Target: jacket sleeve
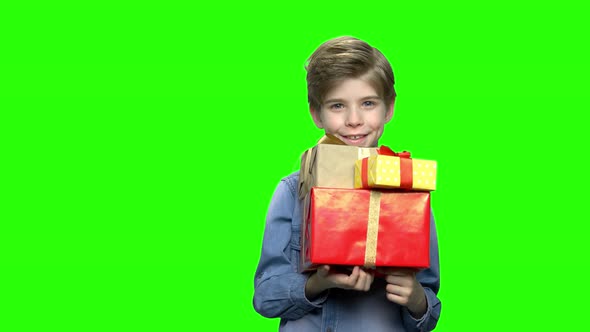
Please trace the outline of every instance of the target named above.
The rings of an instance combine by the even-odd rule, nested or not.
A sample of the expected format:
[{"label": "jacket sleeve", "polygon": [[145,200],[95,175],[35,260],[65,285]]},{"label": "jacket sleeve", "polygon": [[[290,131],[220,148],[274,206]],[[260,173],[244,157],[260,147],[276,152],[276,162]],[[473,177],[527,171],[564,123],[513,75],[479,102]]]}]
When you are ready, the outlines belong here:
[{"label": "jacket sleeve", "polygon": [[441,310],[441,302],[437,295],[440,285],[440,272],[439,265],[438,242],[433,214],[431,212],[430,229],[430,268],[420,271],[417,275],[417,279],[423,287],[426,295],[427,303],[427,311],[420,319],[414,319],[407,308],[403,306],[402,313],[405,327],[407,331],[430,331],[435,328],[439,318]]},{"label": "jacket sleeve", "polygon": [[292,234],[292,220],[296,201],[295,188],[283,179],[279,184],[272,198],[267,215],[261,255],[256,272],[254,285],[255,289],[253,302],[255,310],[263,316],[271,318],[278,317],[291,320],[299,319],[310,311],[320,307],[325,300],[326,296],[310,301],[305,297],[304,290],[308,275],[297,272],[297,257],[292,255],[292,236],[299,236]]}]

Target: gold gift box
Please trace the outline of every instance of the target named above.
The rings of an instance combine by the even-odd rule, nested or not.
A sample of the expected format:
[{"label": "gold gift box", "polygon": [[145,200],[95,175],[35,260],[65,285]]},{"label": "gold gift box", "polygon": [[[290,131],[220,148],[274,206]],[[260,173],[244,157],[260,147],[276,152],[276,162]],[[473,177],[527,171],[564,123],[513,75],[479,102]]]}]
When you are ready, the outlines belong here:
[{"label": "gold gift box", "polygon": [[[397,156],[381,155],[373,155],[366,158],[366,161],[358,160],[355,163],[355,175],[354,188],[404,188],[414,190],[423,190],[432,191],[436,189],[436,175],[437,161],[403,158]],[[406,162],[405,166],[401,165]]]}]

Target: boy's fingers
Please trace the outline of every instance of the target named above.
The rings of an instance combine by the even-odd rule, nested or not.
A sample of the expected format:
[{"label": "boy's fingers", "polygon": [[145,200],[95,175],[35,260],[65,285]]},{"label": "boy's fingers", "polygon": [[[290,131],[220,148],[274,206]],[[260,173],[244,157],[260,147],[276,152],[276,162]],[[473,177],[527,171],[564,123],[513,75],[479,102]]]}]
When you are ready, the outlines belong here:
[{"label": "boy's fingers", "polygon": [[408,287],[412,285],[412,280],[407,278],[407,276],[402,276],[390,275],[385,278],[386,282],[392,285],[396,285]]},{"label": "boy's fingers", "polygon": [[391,274],[394,275],[414,275],[416,274],[416,270],[408,268],[395,268],[397,269],[392,269]]},{"label": "boy's fingers", "polygon": [[406,305],[407,303],[407,299],[401,296],[395,294],[389,293],[387,293],[386,296],[389,301],[402,305]]},{"label": "boy's fingers", "polygon": [[316,273],[321,277],[323,278],[327,276],[329,272],[330,269],[328,265],[323,265],[318,268]]},{"label": "boy's fingers", "polygon": [[373,276],[371,272],[366,271],[362,269],[359,269],[359,279],[355,287],[356,289],[365,291],[369,290],[371,285],[373,281]]},{"label": "boy's fingers", "polygon": [[371,274],[367,273],[366,281],[365,282],[364,289],[365,291],[370,289],[370,287],[374,279],[374,276]]},{"label": "boy's fingers", "polygon": [[401,287],[403,286],[389,284],[389,285],[386,286],[386,292],[389,293],[397,295],[403,297],[408,297],[410,291],[405,287]]},{"label": "boy's fingers", "polygon": [[396,284],[398,282],[399,278],[398,276],[388,275],[385,278],[386,282],[392,284]]},{"label": "boy's fingers", "polygon": [[355,289],[360,289],[360,290],[364,289],[366,283],[367,275],[362,269],[359,269],[359,276],[355,285]]},{"label": "boy's fingers", "polygon": [[393,275],[414,275],[418,272],[416,269],[410,268],[405,268],[385,267],[377,267],[377,271],[384,274]]},{"label": "boy's fingers", "polygon": [[349,281],[348,285],[352,287],[354,287],[357,283],[360,277],[360,270],[358,266],[355,266],[348,280]]}]

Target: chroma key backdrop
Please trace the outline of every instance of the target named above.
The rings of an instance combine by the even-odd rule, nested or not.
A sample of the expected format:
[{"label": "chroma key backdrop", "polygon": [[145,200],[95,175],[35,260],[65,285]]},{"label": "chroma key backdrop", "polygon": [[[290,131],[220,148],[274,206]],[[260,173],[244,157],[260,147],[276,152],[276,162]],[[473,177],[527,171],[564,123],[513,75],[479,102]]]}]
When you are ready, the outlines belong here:
[{"label": "chroma key backdrop", "polygon": [[277,331],[279,320],[260,317],[252,308],[253,280],[262,241],[266,211],[279,179],[298,169],[300,155],[322,136],[308,114],[304,62],[324,40],[348,34],[362,39],[381,50],[393,65],[398,96],[393,119],[379,142],[397,151],[408,150],[415,158],[437,160],[437,190],[431,194],[440,247],[442,312],[436,331],[487,331],[568,330],[580,326],[586,291],[584,267],[588,229],[586,205],[588,82],[588,5],[569,1],[540,3],[505,1],[489,3],[388,1],[319,3],[308,1],[289,4],[172,3],[23,5],[0,10],[3,52],[0,100],[3,156],[0,261],[2,272],[3,331]]}]

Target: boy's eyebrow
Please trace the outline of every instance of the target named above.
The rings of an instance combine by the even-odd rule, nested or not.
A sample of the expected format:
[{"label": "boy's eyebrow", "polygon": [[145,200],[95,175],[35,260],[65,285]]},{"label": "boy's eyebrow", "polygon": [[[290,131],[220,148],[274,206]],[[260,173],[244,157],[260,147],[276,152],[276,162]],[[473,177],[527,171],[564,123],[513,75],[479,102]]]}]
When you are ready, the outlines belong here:
[{"label": "boy's eyebrow", "polygon": [[324,101],[324,103],[327,103],[325,104],[330,103],[337,102],[341,102],[345,101],[343,99],[339,99],[335,98],[336,99],[329,99]]},{"label": "boy's eyebrow", "polygon": [[[329,99],[323,102],[326,103],[341,102],[345,102],[345,100],[344,99],[336,98],[332,98],[334,99]],[[369,95],[371,96],[366,96],[361,98],[360,100],[375,99],[380,99],[380,97],[375,95]]]}]

